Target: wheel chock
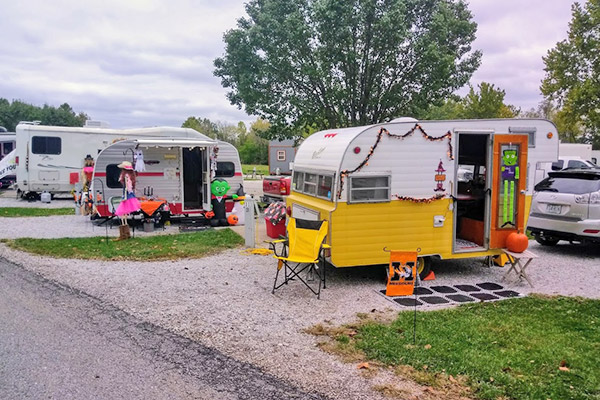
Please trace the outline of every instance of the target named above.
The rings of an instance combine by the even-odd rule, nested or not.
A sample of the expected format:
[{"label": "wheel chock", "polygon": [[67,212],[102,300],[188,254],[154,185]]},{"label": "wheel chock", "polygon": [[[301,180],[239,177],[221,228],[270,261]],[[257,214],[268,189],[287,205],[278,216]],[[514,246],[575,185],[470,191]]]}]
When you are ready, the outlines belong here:
[{"label": "wheel chock", "polygon": [[433,271],[429,271],[431,272],[422,280],[424,281],[435,280],[435,275]]}]

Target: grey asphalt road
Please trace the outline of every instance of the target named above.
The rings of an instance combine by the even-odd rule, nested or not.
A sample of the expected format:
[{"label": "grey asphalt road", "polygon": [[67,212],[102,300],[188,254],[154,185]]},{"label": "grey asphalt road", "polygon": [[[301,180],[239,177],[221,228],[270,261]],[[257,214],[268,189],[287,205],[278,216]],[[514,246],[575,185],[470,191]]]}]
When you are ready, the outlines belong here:
[{"label": "grey asphalt road", "polygon": [[[48,280],[0,258],[0,398],[4,400],[21,399],[301,399],[324,399],[317,393],[307,393],[249,364],[237,361],[205,346],[143,321],[87,294]],[[199,307],[198,312],[210,312]]]}]

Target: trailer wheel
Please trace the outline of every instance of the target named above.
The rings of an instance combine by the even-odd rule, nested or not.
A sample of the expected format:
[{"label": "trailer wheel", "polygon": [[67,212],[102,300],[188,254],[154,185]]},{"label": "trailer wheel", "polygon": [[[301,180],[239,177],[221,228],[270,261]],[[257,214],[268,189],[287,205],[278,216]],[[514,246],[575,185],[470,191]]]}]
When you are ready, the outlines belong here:
[{"label": "trailer wheel", "polygon": [[[423,279],[428,276],[431,271],[431,257],[420,257],[418,258],[417,259],[417,273],[419,273],[419,278]],[[389,279],[389,266],[385,264],[386,278],[386,283]]]},{"label": "trailer wheel", "polygon": [[420,257],[418,258],[417,259],[417,272],[418,272],[421,279],[423,279],[429,275],[431,271],[431,257]]}]

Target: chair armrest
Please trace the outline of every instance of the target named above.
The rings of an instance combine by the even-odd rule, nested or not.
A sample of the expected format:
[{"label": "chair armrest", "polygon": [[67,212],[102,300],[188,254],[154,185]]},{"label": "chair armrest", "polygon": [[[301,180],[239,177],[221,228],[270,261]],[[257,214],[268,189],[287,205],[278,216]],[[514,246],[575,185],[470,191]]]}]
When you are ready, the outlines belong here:
[{"label": "chair armrest", "polygon": [[[267,241],[272,249],[275,256],[286,256],[286,252],[285,250],[289,243],[289,239],[285,238],[286,239],[279,239],[271,241]],[[276,245],[280,243],[283,244],[281,253],[279,255],[277,252]]]}]

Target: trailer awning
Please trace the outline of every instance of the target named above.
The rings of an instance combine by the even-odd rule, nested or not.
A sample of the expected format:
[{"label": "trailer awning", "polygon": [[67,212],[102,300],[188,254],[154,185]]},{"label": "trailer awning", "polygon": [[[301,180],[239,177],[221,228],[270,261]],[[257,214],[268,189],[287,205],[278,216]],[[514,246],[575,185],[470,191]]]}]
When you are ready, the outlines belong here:
[{"label": "trailer awning", "polygon": [[131,140],[130,142],[135,144],[140,147],[202,147],[217,146],[217,140],[196,139],[176,138],[162,138],[160,139],[141,139]]}]

